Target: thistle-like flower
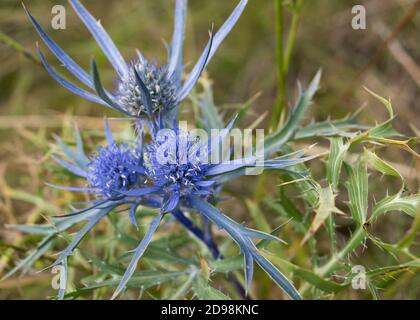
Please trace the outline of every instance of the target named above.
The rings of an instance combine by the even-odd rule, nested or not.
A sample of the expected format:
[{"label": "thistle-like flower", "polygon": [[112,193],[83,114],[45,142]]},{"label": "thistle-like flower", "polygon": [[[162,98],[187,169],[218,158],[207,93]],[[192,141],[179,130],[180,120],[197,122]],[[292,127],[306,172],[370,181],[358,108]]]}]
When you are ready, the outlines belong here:
[{"label": "thistle-like flower", "polygon": [[142,182],[142,176],[132,168],[137,166],[141,163],[140,155],[137,154],[127,146],[123,144],[112,143],[108,146],[104,147],[99,147],[98,153],[91,157],[91,160],[87,167],[87,180],[88,186],[94,190],[99,196],[110,198],[118,198],[121,191],[126,191],[138,185]]},{"label": "thistle-like flower", "polygon": [[189,194],[206,195],[211,194],[211,188],[215,182],[206,180],[206,170],[212,166],[208,162],[206,151],[207,151],[207,145],[190,138],[187,134],[180,134],[179,131],[172,131],[176,134],[167,138],[171,141],[155,141],[147,146],[145,152],[145,163],[146,173],[156,186],[161,187],[165,192],[174,194],[177,196],[181,196]]},{"label": "thistle-like flower", "polygon": [[136,116],[147,115],[147,103],[138,84],[137,74],[139,75],[150,94],[151,104],[152,108],[151,113],[156,114],[162,110],[168,111],[177,106],[177,97],[176,99],[177,86],[174,80],[167,77],[168,65],[158,67],[155,62],[148,62],[138,51],[138,59],[131,64],[128,74],[118,84],[118,91],[116,95],[117,103],[120,107],[131,115]]},{"label": "thistle-like flower", "polygon": [[[67,161],[54,155],[54,160],[63,167],[79,177],[86,179],[86,187],[68,187],[49,184],[53,188],[78,192],[87,192],[96,198],[92,201],[92,205],[84,209],[75,211],[62,217],[74,216],[88,211],[94,209],[107,207],[112,208],[123,205],[130,205],[130,218],[134,225],[137,226],[137,221],[135,215],[136,209],[140,204],[152,207],[159,207],[161,202],[142,196],[146,196],[160,189],[157,187],[145,187],[147,177],[144,170],[139,170],[143,164],[143,157],[142,148],[132,148],[125,144],[116,143],[113,137],[107,121],[105,121],[105,134],[107,138],[107,145],[99,147],[96,153],[89,157],[85,154],[78,130],[76,133],[78,140],[78,147],[76,151],[70,151],[70,148],[57,138],[58,142],[65,154]],[[144,187],[139,191],[132,197],[129,191],[140,187]]]},{"label": "thistle-like flower", "polygon": [[52,40],[26,8],[25,9],[32,23],[44,42],[66,68],[71,73],[86,86],[94,92],[81,88],[66,80],[53,69],[38,47],[41,60],[47,70],[56,81],[70,91],[86,99],[106,106],[135,118],[146,117],[160,125],[166,122],[171,122],[176,115],[177,107],[189,94],[217,49],[239,19],[247,3],[247,0],[241,0],[228,19],[214,35],[210,35],[210,39],[205,49],[185,81],[181,83],[181,75],[183,71],[183,47],[187,0],[176,0],[175,12],[174,31],[171,45],[169,49],[169,59],[166,65],[159,67],[154,63],[148,62],[141,54],[129,65],[124,59],[109,36],[101,25],[86,9],[78,0],[69,0],[70,4],[91,33],[118,74],[117,80],[117,91],[112,94],[102,87],[97,70],[92,64],[91,75],[82,69],[56,42]]}]

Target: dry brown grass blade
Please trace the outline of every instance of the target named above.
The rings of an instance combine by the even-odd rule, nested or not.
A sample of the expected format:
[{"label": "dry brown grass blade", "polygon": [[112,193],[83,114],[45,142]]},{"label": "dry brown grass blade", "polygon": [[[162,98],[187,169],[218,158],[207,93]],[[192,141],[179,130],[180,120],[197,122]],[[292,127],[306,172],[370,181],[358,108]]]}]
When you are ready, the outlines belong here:
[{"label": "dry brown grass blade", "polygon": [[[404,69],[418,86],[420,87],[420,68],[415,61],[398,40],[399,39],[394,39],[393,41],[389,42],[388,47],[390,52],[392,56]],[[385,24],[381,22],[377,24],[378,33],[385,39],[390,33]]]},{"label": "dry brown grass blade", "polygon": [[375,51],[368,61],[359,72],[350,84],[345,92],[345,96],[351,92],[353,88],[361,83],[372,67],[373,67],[378,63],[385,53],[389,45],[404,29],[411,21],[414,17],[420,8],[420,0],[417,0],[409,9],[398,23],[391,33],[384,40],[381,44]]}]

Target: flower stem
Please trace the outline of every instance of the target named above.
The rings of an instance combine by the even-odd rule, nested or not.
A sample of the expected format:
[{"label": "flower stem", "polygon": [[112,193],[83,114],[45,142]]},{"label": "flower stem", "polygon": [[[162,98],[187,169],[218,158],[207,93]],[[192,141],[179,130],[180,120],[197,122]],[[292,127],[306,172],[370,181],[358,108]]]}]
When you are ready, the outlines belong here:
[{"label": "flower stem", "polygon": [[277,52],[277,67],[278,89],[276,103],[271,117],[270,124],[270,128],[274,130],[277,127],[279,119],[284,107],[285,95],[285,84],[284,61],[283,34],[284,25],[283,14],[283,0],[275,0],[275,12],[276,30]]},{"label": "flower stem", "polygon": [[296,0],[296,2],[294,5],[291,24],[290,27],[288,34],[285,52],[284,57],[284,66],[283,68],[284,76],[285,78],[287,74],[289,69],[290,62],[294,47],[297,33],[299,25],[303,0]]},{"label": "flower stem", "polygon": [[32,63],[39,65],[42,65],[40,61],[35,57],[24,47],[19,43],[4,33],[0,31],[0,43],[3,43],[13,49],[20,54],[22,54],[25,58],[29,59]]},{"label": "flower stem", "polygon": [[[358,246],[362,244],[366,236],[366,232],[363,226],[359,226],[353,234],[343,249],[335,255],[326,263],[321,267],[317,269],[316,274],[321,277],[325,277],[329,275],[336,270],[340,262],[355,250],[356,250]],[[299,290],[302,296],[308,293],[311,287],[307,282]]]},{"label": "flower stem", "polygon": [[286,103],[286,81],[292,54],[300,21],[302,4],[303,4],[303,0],[294,0],[292,11],[293,9],[291,24],[287,35],[286,46],[284,46],[284,15],[283,8],[284,10],[283,0],[275,0],[275,11],[277,50],[277,67],[278,89],[276,101],[270,121],[270,129],[273,130],[277,129],[283,113],[286,116],[286,111],[285,107]]},{"label": "flower stem", "polygon": [[[199,228],[189,219],[184,214],[181,210],[175,210],[173,213],[174,217],[185,227],[189,230],[201,241],[207,246],[212,255],[214,259],[223,259],[223,257],[218,249],[217,245],[209,234],[208,235]],[[239,295],[245,300],[250,300],[250,297],[246,293],[244,288],[238,279],[234,275],[230,273],[228,276],[229,280],[233,283]]]},{"label": "flower stem", "polygon": [[200,240],[207,246],[212,255],[215,259],[221,258],[221,255],[219,250],[217,246],[214,241],[210,237],[206,237],[204,232],[199,228],[195,225],[194,225],[192,221],[186,217],[182,211],[178,210],[177,210],[173,212],[173,214],[178,221],[185,227],[190,231]]}]

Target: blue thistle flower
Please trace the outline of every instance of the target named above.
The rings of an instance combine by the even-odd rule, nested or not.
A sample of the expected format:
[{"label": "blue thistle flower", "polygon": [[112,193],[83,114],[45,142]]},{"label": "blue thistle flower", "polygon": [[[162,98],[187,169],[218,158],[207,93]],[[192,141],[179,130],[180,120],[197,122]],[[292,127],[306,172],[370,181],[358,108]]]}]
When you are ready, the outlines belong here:
[{"label": "blue thistle flower", "polygon": [[[100,146],[95,154],[89,157],[85,155],[82,142],[78,131],[76,131],[76,137],[78,137],[78,146],[76,151],[72,150],[58,138],[56,139],[70,162],[64,160],[56,156],[53,157],[56,162],[74,174],[86,179],[87,187],[82,188],[74,187],[67,187],[48,184],[51,187],[62,190],[67,190],[75,192],[87,192],[95,196],[96,200],[92,201],[93,205],[60,217],[67,217],[77,215],[88,211],[92,209],[110,206],[114,208],[123,205],[130,205],[130,217],[134,225],[137,226],[137,221],[135,215],[136,210],[139,205],[147,205],[151,207],[160,207],[160,202],[146,196],[160,189],[158,188],[145,185],[147,177],[143,168],[142,170],[143,159],[142,148],[130,148],[128,145],[116,143],[111,132],[107,121],[105,121],[105,133],[107,140],[107,146]],[[136,190],[133,200],[132,190]]]},{"label": "blue thistle flower", "polygon": [[88,88],[94,92],[86,90],[66,80],[52,68],[38,47],[38,49],[42,62],[47,70],[58,83],[73,93],[90,101],[95,102],[135,118],[147,116],[149,120],[158,118],[158,126],[164,122],[171,123],[176,116],[177,107],[189,94],[198,80],[202,72],[220,45],[236,23],[244,10],[248,0],[241,0],[228,19],[214,35],[210,35],[209,42],[185,81],[181,83],[181,75],[183,71],[183,47],[187,0],[176,0],[175,10],[174,29],[171,46],[170,45],[168,63],[161,67],[149,62],[139,53],[137,59],[129,66],[124,59],[109,36],[101,25],[86,9],[78,0],[69,0],[70,4],[91,33],[118,74],[118,89],[116,93],[112,94],[102,87],[99,80],[99,75],[93,66],[90,75],[84,70],[53,40],[49,36],[25,7],[28,16],[43,41],[67,70],[71,73]]},{"label": "blue thistle flower", "polygon": [[156,114],[159,110],[164,110],[168,111],[176,106],[177,101],[176,96],[177,87],[175,82],[172,78],[167,78],[168,65],[158,67],[155,62],[149,62],[139,53],[139,59],[132,62],[129,72],[124,79],[118,81],[118,91],[116,95],[117,102],[119,106],[133,116],[147,115],[145,98],[140,89],[138,84],[137,75],[139,75],[150,94],[152,105],[152,114]]},{"label": "blue thistle flower", "polygon": [[[212,166],[208,163],[207,154],[201,155],[199,153],[207,150],[207,146],[186,136],[185,140],[179,132],[176,136],[172,137],[174,141],[170,150],[165,150],[166,154],[159,155],[159,151],[169,141],[155,141],[145,147],[145,166],[147,176],[152,180],[154,185],[161,187],[166,193],[173,193],[181,196],[189,194],[195,194],[200,195],[211,194],[211,188],[215,182],[206,180],[206,170]],[[185,142],[180,141],[182,138]]]},{"label": "blue thistle flower", "polygon": [[87,182],[90,188],[94,189],[97,194],[106,198],[117,198],[121,196],[120,191],[126,191],[142,183],[143,176],[131,168],[138,166],[141,162],[141,156],[127,146],[123,144],[112,143],[111,145],[104,147],[99,147],[98,153],[90,158],[91,160],[87,167]]}]

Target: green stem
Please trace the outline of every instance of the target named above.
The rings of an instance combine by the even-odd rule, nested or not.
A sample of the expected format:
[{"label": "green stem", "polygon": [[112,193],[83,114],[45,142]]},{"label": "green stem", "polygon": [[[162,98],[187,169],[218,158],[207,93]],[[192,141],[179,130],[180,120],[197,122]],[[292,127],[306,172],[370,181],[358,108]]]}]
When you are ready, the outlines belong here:
[{"label": "green stem", "polygon": [[277,68],[278,86],[278,90],[276,104],[273,110],[272,116],[270,122],[270,127],[274,130],[277,126],[282,110],[283,112],[285,97],[285,84],[284,61],[283,36],[284,21],[283,16],[283,0],[275,0],[275,12],[276,30],[277,52]]},{"label": "green stem", "polygon": [[406,252],[409,252],[409,248],[412,244],[415,241],[420,229],[420,214],[417,214],[410,228],[402,239],[398,242],[397,247],[406,250]]},{"label": "green stem", "polygon": [[[336,270],[340,262],[344,259],[361,245],[365,239],[366,235],[366,232],[363,226],[359,226],[354,233],[343,249],[335,255],[325,264],[321,267],[317,269],[316,274],[321,277],[325,277],[329,275]],[[311,287],[308,283],[304,283],[306,284],[301,288],[300,292],[302,296],[306,295]]]},{"label": "green stem", "polygon": [[285,52],[284,57],[284,62],[283,66],[284,78],[287,75],[292,54],[295,43],[297,33],[299,25],[303,0],[297,0],[293,9],[293,12],[291,24],[288,34]]},{"label": "green stem", "polygon": [[278,91],[275,105],[270,122],[270,129],[275,130],[279,124],[282,113],[286,112],[285,106],[286,96],[286,81],[292,54],[300,21],[301,11],[303,0],[296,0],[293,6],[293,11],[291,24],[288,33],[286,46],[284,49],[283,40],[284,23],[283,8],[283,0],[275,0],[276,27],[277,47],[277,67],[278,87]]},{"label": "green stem", "polygon": [[40,64],[40,61],[36,58],[19,43],[4,33],[0,31],[0,43],[3,43],[16,51],[21,54],[32,62],[36,64]]}]

